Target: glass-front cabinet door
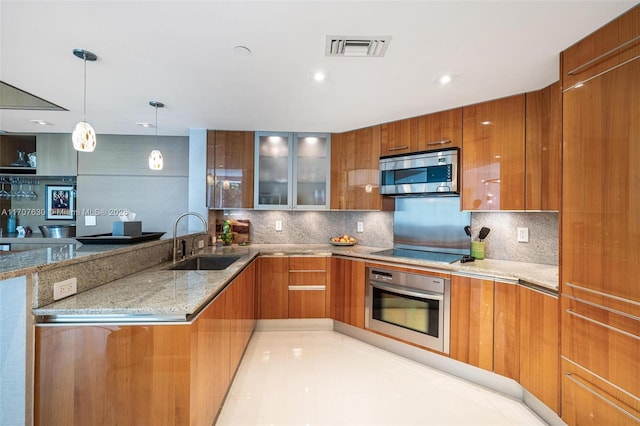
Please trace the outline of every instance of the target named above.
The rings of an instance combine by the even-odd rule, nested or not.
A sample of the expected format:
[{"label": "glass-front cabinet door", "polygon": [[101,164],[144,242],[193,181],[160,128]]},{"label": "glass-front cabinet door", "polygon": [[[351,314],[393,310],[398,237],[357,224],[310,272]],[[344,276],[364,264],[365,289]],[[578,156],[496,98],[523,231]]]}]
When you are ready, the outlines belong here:
[{"label": "glass-front cabinet door", "polygon": [[295,196],[294,203],[294,209],[329,209],[330,193],[330,188],[328,176],[330,175],[331,160],[330,145],[330,134],[295,133],[294,138],[294,183],[293,192]]},{"label": "glass-front cabinet door", "polygon": [[292,166],[293,138],[291,133],[265,132],[255,132],[256,147],[255,152],[255,162],[257,169],[255,176],[254,207],[264,209],[292,209]]},{"label": "glass-front cabinet door", "polygon": [[255,175],[254,209],[292,209],[323,210],[329,208],[330,191],[330,134],[267,132],[255,132],[255,162],[257,169]]}]

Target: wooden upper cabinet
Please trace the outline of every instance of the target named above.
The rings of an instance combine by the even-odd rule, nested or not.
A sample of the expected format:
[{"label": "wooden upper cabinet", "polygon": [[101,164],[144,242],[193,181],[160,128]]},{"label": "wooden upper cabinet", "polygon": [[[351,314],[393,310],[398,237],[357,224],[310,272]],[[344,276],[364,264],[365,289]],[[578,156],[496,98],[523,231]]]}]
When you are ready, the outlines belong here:
[{"label": "wooden upper cabinet", "polygon": [[462,107],[454,109],[443,111],[418,117],[418,151],[431,150],[454,147],[462,148]]},{"label": "wooden upper cabinet", "polygon": [[640,54],[640,39],[631,41],[640,35],[640,7],[636,6],[622,16],[612,21],[562,52],[562,84],[564,89],[589,79],[626,61]]},{"label": "wooden upper cabinet", "polygon": [[394,155],[415,152],[419,151],[418,136],[418,116],[406,119],[387,123],[381,125],[381,143],[380,156]]},{"label": "wooden upper cabinet", "polygon": [[242,131],[222,131],[216,130],[207,132],[207,206],[211,209],[253,208],[254,168],[254,133]]},{"label": "wooden upper cabinet", "polygon": [[556,82],[542,90],[526,93],[526,163],[525,167],[526,171],[525,206],[526,210],[547,210],[558,211],[560,207],[561,175],[562,123],[562,95],[560,83]]},{"label": "wooden upper cabinet", "polygon": [[463,107],[462,204],[464,210],[524,210],[525,206],[524,194],[525,190],[525,94],[509,97]]},{"label": "wooden upper cabinet", "polygon": [[380,130],[381,126],[374,126],[366,128],[338,134],[332,134],[331,167],[331,209],[348,210],[382,210],[382,198],[379,192],[379,184]]}]

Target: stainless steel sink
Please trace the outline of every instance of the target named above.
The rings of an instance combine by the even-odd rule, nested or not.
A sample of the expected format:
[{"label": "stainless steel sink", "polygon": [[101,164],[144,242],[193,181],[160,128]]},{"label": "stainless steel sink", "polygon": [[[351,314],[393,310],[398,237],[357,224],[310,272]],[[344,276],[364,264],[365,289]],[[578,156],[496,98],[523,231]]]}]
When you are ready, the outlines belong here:
[{"label": "stainless steel sink", "polygon": [[237,255],[198,255],[200,256],[191,257],[181,261],[166,269],[173,270],[224,270],[243,256]]}]

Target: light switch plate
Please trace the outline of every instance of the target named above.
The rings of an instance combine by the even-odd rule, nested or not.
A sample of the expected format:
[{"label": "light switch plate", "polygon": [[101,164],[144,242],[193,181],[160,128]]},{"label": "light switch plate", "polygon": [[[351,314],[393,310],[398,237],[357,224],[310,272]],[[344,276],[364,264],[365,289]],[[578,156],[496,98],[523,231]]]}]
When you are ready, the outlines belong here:
[{"label": "light switch plate", "polygon": [[364,232],[363,226],[363,222],[357,222],[357,232],[361,233]]},{"label": "light switch plate", "polygon": [[281,220],[277,220],[275,223],[275,230],[278,231],[282,231],[282,222]]},{"label": "light switch plate", "polygon": [[85,224],[85,226],[96,226],[96,216],[84,216]]},{"label": "light switch plate", "polygon": [[517,230],[517,241],[520,242],[529,242],[529,228],[523,227],[518,227]]}]

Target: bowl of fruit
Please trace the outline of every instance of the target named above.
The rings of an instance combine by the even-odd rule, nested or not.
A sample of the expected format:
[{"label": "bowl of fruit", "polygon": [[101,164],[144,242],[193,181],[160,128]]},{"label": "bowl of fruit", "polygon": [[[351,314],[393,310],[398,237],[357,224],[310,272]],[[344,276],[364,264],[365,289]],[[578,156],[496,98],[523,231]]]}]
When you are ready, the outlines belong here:
[{"label": "bowl of fruit", "polygon": [[332,245],[339,246],[351,246],[355,245],[358,241],[354,238],[346,234],[344,235],[330,238],[330,242]]}]

